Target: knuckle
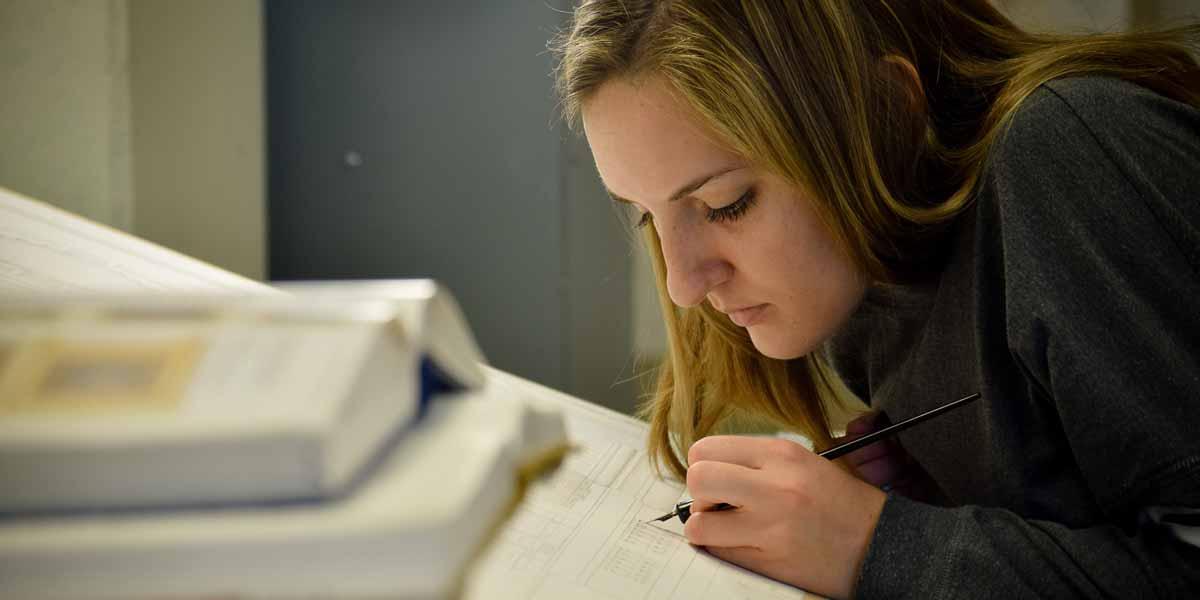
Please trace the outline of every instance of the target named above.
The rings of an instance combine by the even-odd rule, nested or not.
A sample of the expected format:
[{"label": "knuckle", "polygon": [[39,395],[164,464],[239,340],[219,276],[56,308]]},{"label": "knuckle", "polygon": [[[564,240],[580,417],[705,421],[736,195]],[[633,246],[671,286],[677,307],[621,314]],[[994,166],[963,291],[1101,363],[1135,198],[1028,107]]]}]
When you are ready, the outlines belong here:
[{"label": "knuckle", "polygon": [[802,446],[791,441],[782,439],[772,440],[768,450],[772,455],[782,460],[791,461],[797,460],[801,454]]},{"label": "knuckle", "polygon": [[694,462],[688,469],[686,480],[689,491],[695,495],[697,490],[702,490],[711,483],[717,464],[711,461],[702,461]]},{"label": "knuckle", "polygon": [[689,469],[699,462],[702,455],[702,445],[707,438],[702,438],[691,445],[687,454],[687,458]]},{"label": "knuckle", "polygon": [[689,449],[688,454],[688,461],[689,465],[702,461],[707,455],[709,446],[714,443],[714,438],[710,436],[699,439],[693,443]]},{"label": "knuckle", "polygon": [[809,478],[802,472],[791,473],[784,477],[780,478],[778,484],[780,493],[787,499],[787,503],[792,506],[807,504],[807,500],[810,494],[810,485]]}]

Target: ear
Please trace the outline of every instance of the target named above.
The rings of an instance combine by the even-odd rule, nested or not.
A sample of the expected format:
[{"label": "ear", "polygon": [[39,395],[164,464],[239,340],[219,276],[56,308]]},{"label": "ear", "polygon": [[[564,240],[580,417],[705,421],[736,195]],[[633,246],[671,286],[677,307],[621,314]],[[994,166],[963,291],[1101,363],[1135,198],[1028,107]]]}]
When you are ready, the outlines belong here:
[{"label": "ear", "polygon": [[881,57],[876,66],[881,86],[880,92],[876,95],[879,113],[872,118],[878,126],[876,157],[885,173],[889,185],[899,193],[906,194],[912,192],[916,186],[920,162],[930,141],[930,118],[926,95],[917,68],[907,59],[894,53]]},{"label": "ear", "polygon": [[923,113],[926,109],[926,98],[918,71],[911,61],[899,55],[891,54],[882,57],[879,66],[880,74],[898,91],[904,94],[907,101],[907,107],[915,113]]}]

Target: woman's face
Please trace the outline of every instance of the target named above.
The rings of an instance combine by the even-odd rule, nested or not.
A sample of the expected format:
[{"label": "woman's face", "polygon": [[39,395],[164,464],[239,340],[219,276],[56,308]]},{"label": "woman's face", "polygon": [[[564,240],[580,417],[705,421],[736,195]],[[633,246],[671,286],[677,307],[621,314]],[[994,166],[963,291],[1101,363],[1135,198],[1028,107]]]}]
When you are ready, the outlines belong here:
[{"label": "woman's face", "polygon": [[784,359],[807,355],[844,323],[863,297],[866,279],[839,249],[813,209],[808,193],[776,176],[756,168],[707,137],[699,121],[671,96],[662,79],[648,78],[635,83],[619,78],[602,84],[582,108],[584,127],[600,176],[614,199],[628,203],[634,220],[652,219],[659,236],[667,269],[667,285],[672,302],[684,308],[706,301],[748,332],[757,350],[770,357]]}]

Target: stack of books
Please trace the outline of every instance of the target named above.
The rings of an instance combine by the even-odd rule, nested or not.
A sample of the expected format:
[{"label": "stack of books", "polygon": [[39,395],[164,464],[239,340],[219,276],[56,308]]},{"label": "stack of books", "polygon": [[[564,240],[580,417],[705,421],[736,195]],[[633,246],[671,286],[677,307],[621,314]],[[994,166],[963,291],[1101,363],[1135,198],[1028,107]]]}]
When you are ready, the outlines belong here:
[{"label": "stack of books", "polygon": [[[448,597],[456,594],[468,567],[521,498],[526,482],[555,464],[567,449],[561,409],[488,384],[482,357],[451,295],[431,280],[312,284],[276,288],[252,284],[142,242],[0,190],[0,267],[19,276],[0,282],[0,505],[0,592],[6,597]],[[80,245],[93,245],[78,256],[132,257],[111,275],[145,277],[146,264],[161,265],[164,281],[192,272],[188,285],[147,290],[101,286],[83,290],[24,285],[33,282],[95,279],[95,261],[83,266],[55,262],[55,272],[36,271],[45,251],[67,256]],[[71,268],[94,270],[76,278]]]}]

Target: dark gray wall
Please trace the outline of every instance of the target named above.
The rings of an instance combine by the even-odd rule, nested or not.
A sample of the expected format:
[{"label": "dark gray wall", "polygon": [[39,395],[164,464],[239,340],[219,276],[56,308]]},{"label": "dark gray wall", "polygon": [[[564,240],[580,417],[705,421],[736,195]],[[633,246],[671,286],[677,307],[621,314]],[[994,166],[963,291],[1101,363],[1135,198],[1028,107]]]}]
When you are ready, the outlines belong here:
[{"label": "dark gray wall", "polygon": [[631,352],[628,242],[598,183],[585,146],[558,121],[550,76],[552,61],[545,42],[565,21],[564,7],[545,2],[327,2],[282,0],[266,2],[268,93],[270,277],[277,280],[430,277],[443,281],[459,299],[489,361],[503,369],[625,411],[632,407],[632,384],[618,385]]}]

